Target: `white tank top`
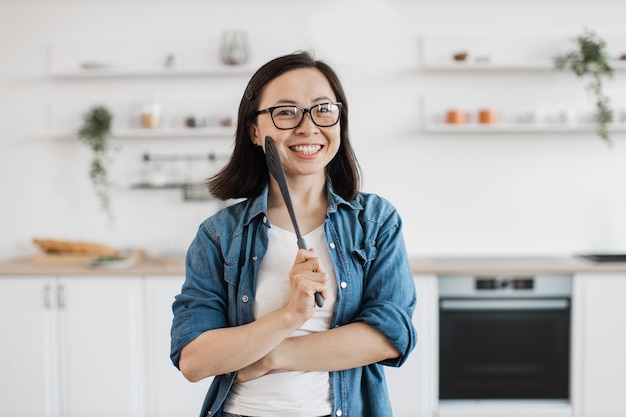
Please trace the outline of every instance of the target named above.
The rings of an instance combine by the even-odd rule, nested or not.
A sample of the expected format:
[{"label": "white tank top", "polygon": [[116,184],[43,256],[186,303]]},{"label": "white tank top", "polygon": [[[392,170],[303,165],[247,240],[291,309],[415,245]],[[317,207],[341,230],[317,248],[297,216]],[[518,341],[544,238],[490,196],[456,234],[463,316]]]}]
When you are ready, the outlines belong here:
[{"label": "white tank top", "polygon": [[[311,417],[331,414],[329,372],[309,372],[275,371],[260,378],[242,383],[233,385],[228,397],[225,402],[224,409],[227,413],[264,417]],[[283,307],[287,303],[290,287],[288,274],[293,264],[297,250],[297,239],[294,233],[272,226],[268,231],[268,248],[259,271],[254,308],[255,318],[260,318]],[[316,309],[314,316],[299,329],[293,332],[289,337],[297,337],[330,329],[336,298],[337,284],[322,225],[304,237],[309,248],[314,248],[316,253],[329,277],[329,282],[324,307]]]}]

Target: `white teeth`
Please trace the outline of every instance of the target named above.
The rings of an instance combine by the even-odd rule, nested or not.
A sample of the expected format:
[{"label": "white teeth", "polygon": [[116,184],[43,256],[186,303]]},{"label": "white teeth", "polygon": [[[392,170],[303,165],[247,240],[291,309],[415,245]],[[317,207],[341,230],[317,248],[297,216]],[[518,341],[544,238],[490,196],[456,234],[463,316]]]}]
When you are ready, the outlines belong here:
[{"label": "white teeth", "polygon": [[308,154],[313,154],[317,152],[321,149],[321,145],[297,145],[299,146],[295,146],[291,147],[291,149],[299,153]]}]

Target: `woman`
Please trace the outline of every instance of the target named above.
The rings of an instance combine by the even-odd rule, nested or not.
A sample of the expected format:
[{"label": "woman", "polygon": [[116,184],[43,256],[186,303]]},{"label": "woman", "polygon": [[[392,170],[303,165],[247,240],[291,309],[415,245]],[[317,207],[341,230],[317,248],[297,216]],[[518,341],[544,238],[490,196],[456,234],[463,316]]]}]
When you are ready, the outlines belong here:
[{"label": "woman", "polygon": [[[392,416],[382,365],[401,366],[416,344],[416,333],[411,320],[417,299],[401,230],[401,220],[395,209],[379,196],[359,192],[360,172],[348,135],[348,107],[344,91],[332,68],[307,53],[295,53],[269,61],[252,76],[240,104],[235,147],[230,162],[208,184],[213,195],[221,199],[246,198],[243,202],[225,208],[202,223],[187,253],[185,282],[173,305],[172,361],[191,382],[215,375],[200,415],[296,417],[343,416]],[[266,135],[274,140],[284,167],[300,229],[311,249],[298,249],[294,229],[276,180],[268,174],[264,153]],[[316,307],[314,293],[321,293],[325,305]]]}]

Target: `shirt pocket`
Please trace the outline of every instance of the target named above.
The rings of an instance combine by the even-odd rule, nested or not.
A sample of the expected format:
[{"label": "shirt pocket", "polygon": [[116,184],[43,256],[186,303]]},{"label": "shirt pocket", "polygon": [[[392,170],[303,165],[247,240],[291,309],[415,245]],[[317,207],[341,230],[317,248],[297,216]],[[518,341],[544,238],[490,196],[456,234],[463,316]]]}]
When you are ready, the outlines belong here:
[{"label": "shirt pocket", "polygon": [[375,241],[369,239],[364,241],[364,245],[361,247],[357,247],[352,249],[352,253],[354,254],[356,259],[362,267],[365,267],[376,258],[377,254],[377,249],[375,245]]},{"label": "shirt pocket", "polygon": [[224,263],[224,279],[227,284],[237,287],[239,280],[239,258],[232,257],[228,258],[225,258]]}]

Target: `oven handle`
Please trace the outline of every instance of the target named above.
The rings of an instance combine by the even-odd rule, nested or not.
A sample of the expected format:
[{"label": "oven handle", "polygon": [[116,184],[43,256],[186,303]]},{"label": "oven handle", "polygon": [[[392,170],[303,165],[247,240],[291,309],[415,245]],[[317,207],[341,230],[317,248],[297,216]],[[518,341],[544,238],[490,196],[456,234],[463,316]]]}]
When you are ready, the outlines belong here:
[{"label": "oven handle", "polygon": [[462,300],[454,299],[443,299],[440,303],[441,310],[563,310],[568,308],[569,304],[569,299],[563,299],[498,299]]}]

